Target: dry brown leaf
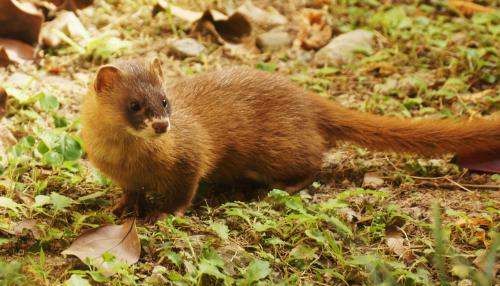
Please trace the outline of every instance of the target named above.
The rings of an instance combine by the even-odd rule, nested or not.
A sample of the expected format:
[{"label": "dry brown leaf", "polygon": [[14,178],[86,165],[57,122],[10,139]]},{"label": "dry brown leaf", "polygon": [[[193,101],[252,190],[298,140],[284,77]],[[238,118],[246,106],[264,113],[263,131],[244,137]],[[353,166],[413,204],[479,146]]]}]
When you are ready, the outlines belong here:
[{"label": "dry brown leaf", "polygon": [[386,231],[386,243],[390,250],[390,251],[394,253],[404,260],[405,262],[409,262],[414,258],[413,254],[408,246],[404,244],[404,239],[401,232],[396,230]]},{"label": "dry brown leaf", "polygon": [[0,66],[6,66],[11,63],[24,63],[24,62],[36,59],[36,53],[35,49],[31,46],[27,44],[17,40],[5,39],[0,39]]},{"label": "dry brown leaf", "polygon": [[67,249],[62,252],[63,255],[74,255],[83,261],[87,258],[101,260],[103,253],[108,252],[114,255],[119,260],[131,264],[135,263],[139,260],[141,248],[140,243],[135,224],[135,219],[130,219],[121,225],[108,225],[89,230],[78,237]]},{"label": "dry brown leaf", "polygon": [[208,34],[214,36],[217,41],[222,44],[227,42],[232,43],[240,43],[251,34],[252,28],[250,22],[245,15],[239,12],[236,12],[228,16],[221,12],[213,9],[209,9],[203,12],[193,11],[189,10],[170,4],[163,0],[159,0],[153,10],[153,15],[155,15],[161,11],[169,10],[172,15],[193,24],[192,34]]},{"label": "dry brown leaf", "polygon": [[7,102],[8,96],[4,88],[0,87],[0,118],[4,117],[7,111]]},{"label": "dry brown leaf", "polygon": [[398,256],[402,256],[405,252],[404,239],[400,234],[396,232],[393,232],[389,234],[386,234],[386,243],[391,251],[398,255]]},{"label": "dry brown leaf", "polygon": [[463,168],[466,168],[472,171],[486,172],[493,173],[500,173],[500,154],[491,153],[479,152],[481,153],[476,153],[456,156],[452,161]]},{"label": "dry brown leaf", "polygon": [[26,43],[30,45],[37,45],[42,23],[44,20],[43,14],[31,3],[22,3],[15,0],[0,0],[0,38],[5,38],[18,40]]},{"label": "dry brown leaf", "polygon": [[246,37],[250,36],[252,29],[251,25],[247,18],[241,13],[237,12],[229,16],[226,16],[222,13],[215,10],[208,10],[203,13],[201,18],[196,22],[193,31],[194,33],[209,34],[215,37],[217,41],[223,44],[224,42],[237,43],[243,42]]},{"label": "dry brown leaf", "polygon": [[326,45],[329,41],[332,36],[332,29],[328,24],[326,20],[326,14],[323,10],[311,9],[306,9],[301,10],[300,14],[299,31],[297,37],[301,43],[301,47],[307,50],[318,49]]},{"label": "dry brown leaf", "polygon": [[59,10],[65,9],[67,10],[74,11],[80,9],[82,9],[89,6],[93,3],[93,0],[51,0],[50,2],[56,6]]},{"label": "dry brown leaf", "polygon": [[449,0],[448,5],[455,10],[464,15],[469,16],[475,13],[491,13],[496,12],[494,8],[487,7],[477,4],[474,3],[470,1],[456,0]]},{"label": "dry brown leaf", "polygon": [[35,46],[38,42],[41,25],[44,19],[43,15],[33,4],[29,3],[19,2],[15,0],[0,0],[0,66],[6,66],[12,63],[22,63],[36,58],[36,54],[35,50],[31,45]]},{"label": "dry brown leaf", "polygon": [[39,239],[42,237],[43,233],[38,227],[38,223],[36,220],[32,219],[27,219],[16,224],[14,228],[13,229],[14,234],[18,236],[22,236],[27,234],[26,230],[27,231],[31,233],[35,239]]}]

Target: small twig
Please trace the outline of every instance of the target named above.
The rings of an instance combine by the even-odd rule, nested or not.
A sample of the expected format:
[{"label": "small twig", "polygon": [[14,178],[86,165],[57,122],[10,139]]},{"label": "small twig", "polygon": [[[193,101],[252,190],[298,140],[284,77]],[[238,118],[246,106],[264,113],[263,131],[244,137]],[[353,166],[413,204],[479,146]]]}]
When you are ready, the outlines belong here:
[{"label": "small twig", "polygon": [[441,179],[446,178],[446,176],[436,177],[426,177],[412,176],[408,176],[414,179],[425,180],[437,180]]},{"label": "small twig", "polygon": [[445,177],[446,180],[462,189],[468,192],[472,192],[472,191],[460,184],[447,177]]},{"label": "small twig", "polygon": [[[442,184],[430,182],[423,182],[419,184],[417,184],[417,186],[430,187],[439,188],[452,189],[456,189],[458,185],[452,184]],[[491,189],[500,190],[500,186],[492,185],[479,185],[467,184],[463,184],[461,185],[468,188],[483,189]]]},{"label": "small twig", "polygon": [[500,189],[500,185],[485,185],[469,184],[462,184],[463,186],[471,188],[486,189]]},{"label": "small twig", "polygon": [[[450,182],[452,184],[442,184],[430,182],[425,182],[416,185],[421,186],[439,187],[448,188],[453,188],[458,187],[466,191],[470,192],[472,191],[468,188],[483,189],[500,189],[500,185],[489,185],[471,184],[467,184],[459,183],[453,180],[446,176],[436,177],[426,177],[412,176],[408,176],[411,178],[419,180],[424,180],[433,181],[440,180],[444,179]],[[392,179],[392,177],[388,176],[382,176],[379,178],[386,179]]]}]

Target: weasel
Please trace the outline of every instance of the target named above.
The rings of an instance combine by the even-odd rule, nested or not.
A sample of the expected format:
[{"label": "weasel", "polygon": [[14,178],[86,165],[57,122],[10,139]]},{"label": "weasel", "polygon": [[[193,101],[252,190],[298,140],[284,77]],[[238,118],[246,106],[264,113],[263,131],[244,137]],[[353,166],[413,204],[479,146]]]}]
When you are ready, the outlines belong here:
[{"label": "weasel", "polygon": [[374,115],[344,108],[327,99],[306,91],[278,75],[246,68],[229,68],[184,78],[168,84],[164,80],[159,60],[148,62],[129,60],[101,66],[92,86],[84,100],[82,110],[82,135],[84,146],[91,163],[123,189],[124,196],[114,209],[119,212],[134,205],[140,215],[155,219],[166,213],[182,215],[190,205],[200,181],[230,185],[242,180],[249,180],[277,188],[294,192],[310,184],[321,167],[324,154],[339,141],[347,141],[379,151],[409,152],[429,156],[451,153],[468,154],[480,151],[498,155],[500,150],[500,119],[450,120],[416,120]]}]

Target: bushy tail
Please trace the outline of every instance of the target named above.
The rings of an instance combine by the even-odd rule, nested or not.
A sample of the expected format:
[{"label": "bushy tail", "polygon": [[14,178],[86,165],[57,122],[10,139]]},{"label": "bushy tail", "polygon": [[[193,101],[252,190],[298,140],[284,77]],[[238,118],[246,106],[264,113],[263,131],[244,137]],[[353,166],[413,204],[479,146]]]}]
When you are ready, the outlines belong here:
[{"label": "bushy tail", "polygon": [[500,156],[500,117],[488,119],[461,120],[457,121],[451,120],[432,120],[428,119],[416,120],[385,116],[380,116],[361,112],[345,108],[321,97],[315,96],[318,108],[318,124],[328,138],[333,141],[350,141],[365,147],[376,150],[385,151],[407,152],[420,154],[428,156],[450,153],[461,155],[467,155],[477,153],[489,153],[493,156]]}]

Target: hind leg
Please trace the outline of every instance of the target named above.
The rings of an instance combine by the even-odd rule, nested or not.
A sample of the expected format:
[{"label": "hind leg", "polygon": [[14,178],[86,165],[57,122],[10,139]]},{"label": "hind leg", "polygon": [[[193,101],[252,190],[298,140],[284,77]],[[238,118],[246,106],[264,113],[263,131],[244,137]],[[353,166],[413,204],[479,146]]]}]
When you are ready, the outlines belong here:
[{"label": "hind leg", "polygon": [[325,149],[321,143],[323,143],[320,141],[314,144],[310,144],[309,149],[302,149],[301,152],[297,152],[297,155],[291,158],[287,158],[284,162],[286,167],[282,168],[282,172],[271,181],[273,187],[281,189],[288,192],[290,194],[294,194],[304,189],[313,183],[316,178],[320,173]]}]

